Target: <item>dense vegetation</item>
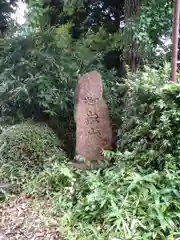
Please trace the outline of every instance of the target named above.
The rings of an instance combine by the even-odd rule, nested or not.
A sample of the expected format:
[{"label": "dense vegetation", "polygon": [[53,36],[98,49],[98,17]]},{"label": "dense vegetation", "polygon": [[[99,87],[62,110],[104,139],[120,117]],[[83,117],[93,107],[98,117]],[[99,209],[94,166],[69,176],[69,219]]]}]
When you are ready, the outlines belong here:
[{"label": "dense vegetation", "polygon": [[62,156],[62,160],[66,158],[62,150],[62,145],[57,137],[51,129],[44,125],[37,124],[31,122],[27,122],[11,126],[10,126],[3,130],[0,136],[0,143],[1,147],[0,156],[0,165],[2,166],[0,172],[1,173],[0,177],[1,181],[4,180],[9,180],[13,178],[20,178],[22,173],[32,170],[36,172],[41,171],[50,165],[58,156]]},{"label": "dense vegetation", "polygon": [[[179,128],[180,120],[180,84],[170,84],[170,48],[164,44],[163,39],[170,37],[173,2],[168,0],[150,1],[131,0],[119,1],[27,1],[27,9],[26,22],[22,27],[15,24],[13,30],[10,26],[8,13],[12,12],[12,4],[17,1],[6,2],[7,9],[0,8],[0,16],[6,16],[4,28],[0,26],[2,34],[0,40],[0,119],[1,125],[0,146],[0,176],[1,182],[11,181],[18,186],[18,193],[33,197],[38,201],[50,200],[53,213],[58,223],[57,229],[62,239],[110,240],[115,239],[131,240],[170,239],[180,236],[180,132]],[[114,150],[103,152],[111,162],[111,166],[107,169],[95,171],[80,171],[72,168],[68,162],[74,153],[75,143],[75,126],[73,118],[74,110],[74,91],[79,75],[92,70],[100,71],[102,78],[105,98],[108,104],[114,132],[118,135]],[[176,79],[179,83],[179,72]]]}]

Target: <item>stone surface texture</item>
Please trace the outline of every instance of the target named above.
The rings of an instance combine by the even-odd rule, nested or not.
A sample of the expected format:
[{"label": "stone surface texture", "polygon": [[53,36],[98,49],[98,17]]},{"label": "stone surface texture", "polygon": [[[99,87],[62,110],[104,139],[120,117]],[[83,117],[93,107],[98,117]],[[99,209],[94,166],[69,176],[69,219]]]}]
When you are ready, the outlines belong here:
[{"label": "stone surface texture", "polygon": [[75,111],[76,133],[76,155],[75,159],[79,162],[82,158],[87,160],[92,164],[98,161],[104,160],[103,156],[102,151],[111,149],[112,145],[112,130],[109,117],[108,108],[106,103],[103,99],[103,93],[101,79],[99,73],[94,71],[86,74],[81,77],[77,85],[75,93]]}]

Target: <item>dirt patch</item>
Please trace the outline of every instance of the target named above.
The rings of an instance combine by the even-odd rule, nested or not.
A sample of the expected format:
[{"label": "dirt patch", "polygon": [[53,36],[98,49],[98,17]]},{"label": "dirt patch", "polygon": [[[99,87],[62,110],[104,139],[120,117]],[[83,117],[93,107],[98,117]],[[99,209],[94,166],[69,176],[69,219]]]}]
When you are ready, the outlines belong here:
[{"label": "dirt patch", "polygon": [[17,197],[11,199],[4,202],[0,202],[0,240],[55,240],[59,240],[61,239],[58,235],[56,231],[57,222],[53,218],[49,208],[48,207],[48,203],[39,205],[37,211],[37,207],[34,207],[33,199],[31,199],[24,197]]}]

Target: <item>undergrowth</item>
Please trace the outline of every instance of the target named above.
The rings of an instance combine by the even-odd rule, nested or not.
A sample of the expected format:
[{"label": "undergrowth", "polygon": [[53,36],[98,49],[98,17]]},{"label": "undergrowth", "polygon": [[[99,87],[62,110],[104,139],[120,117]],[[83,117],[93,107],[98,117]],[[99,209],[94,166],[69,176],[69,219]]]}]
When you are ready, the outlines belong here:
[{"label": "undergrowth", "polygon": [[19,183],[25,179],[27,174],[32,171],[36,173],[36,175],[41,171],[52,164],[58,156],[65,160],[65,155],[62,149],[62,144],[59,140],[54,132],[46,125],[42,123],[37,124],[31,121],[30,121],[8,127],[2,131],[0,138],[0,182],[5,182],[9,181]]},{"label": "undergrowth", "polygon": [[172,167],[167,167],[160,173],[156,171],[148,171],[140,168],[124,167],[118,163],[114,166],[108,169],[90,172],[81,172],[73,169],[66,163],[59,164],[57,163],[50,168],[36,176],[32,174],[31,179],[24,187],[25,194],[31,196],[35,196],[39,199],[51,199],[53,210],[56,217],[60,225],[59,229],[65,240],[66,239],[111,239],[114,237],[121,239],[166,239],[171,233],[180,231],[180,206],[179,202],[180,198],[180,171]]},{"label": "undergrowth", "polygon": [[180,164],[180,133],[179,129],[180,121],[180,85],[178,84],[168,83],[170,71],[169,63],[164,67],[157,70],[146,67],[145,71],[130,75],[125,83],[120,86],[126,89],[123,93],[121,105],[121,125],[118,132],[119,138],[117,145],[117,149],[119,153],[119,157],[128,164],[137,164],[145,168],[153,168],[156,170],[162,170],[167,162],[176,162],[177,166]]},{"label": "undergrowth", "polygon": [[[106,158],[113,159],[113,164],[107,169],[95,171],[81,171],[72,168],[67,160],[65,161],[61,156],[57,156],[55,160],[43,170],[39,172],[32,171],[25,175],[22,187],[23,192],[26,196],[35,198],[36,201],[50,201],[52,210],[57,222],[57,229],[60,233],[63,239],[80,240],[110,240],[114,239],[129,240],[148,240],[152,239],[159,240],[171,240],[180,237],[180,194],[179,143],[180,104],[179,100],[180,88],[178,84],[167,84],[169,73],[169,68],[167,65],[165,68],[157,70],[146,68],[146,72],[139,72],[133,75],[119,85],[119,88],[112,99],[115,107],[119,106],[118,111],[113,116],[117,121],[119,136],[116,152],[105,151]],[[119,93],[119,99],[115,98]]]}]

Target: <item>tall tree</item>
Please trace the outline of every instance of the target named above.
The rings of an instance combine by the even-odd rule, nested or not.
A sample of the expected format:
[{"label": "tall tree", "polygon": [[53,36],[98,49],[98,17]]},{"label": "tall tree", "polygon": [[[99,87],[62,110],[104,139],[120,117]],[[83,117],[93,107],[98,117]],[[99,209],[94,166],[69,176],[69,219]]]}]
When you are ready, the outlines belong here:
[{"label": "tall tree", "polygon": [[149,60],[154,61],[156,53],[156,48],[158,44],[160,44],[161,37],[163,36],[167,37],[170,34],[172,22],[172,14],[173,4],[174,0],[162,0],[156,1],[152,0],[146,1],[148,0],[125,0],[124,10],[125,16],[125,21],[126,27],[124,33],[124,44],[125,48],[124,50],[124,54],[126,61],[131,68],[134,72],[139,66],[141,66]]},{"label": "tall tree", "polygon": [[[48,17],[48,23],[52,26],[58,26],[66,23],[70,21],[72,23],[71,32],[72,37],[76,39],[80,38],[82,33],[86,33],[90,28],[96,33],[101,25],[109,33],[119,33],[119,38],[120,38],[124,49],[123,54],[125,62],[129,65],[131,69],[135,71],[139,66],[143,66],[146,61],[154,57],[155,49],[159,43],[160,38],[166,33],[169,33],[171,26],[171,18],[172,4],[174,0],[161,0],[157,1],[151,0],[125,0],[121,1],[117,0],[80,0],[76,1],[72,0],[47,0],[41,1],[33,0],[29,2],[35,6],[32,8],[32,12],[35,16],[31,19],[34,20],[38,14],[45,16],[45,14],[47,19],[40,21],[46,23]],[[120,54],[122,58],[122,46],[117,46],[109,53],[110,55],[105,59],[113,59],[117,62],[111,66],[115,67],[120,66]],[[37,6],[44,8],[44,14],[40,14]],[[120,28],[121,21],[124,25],[123,32]]]}]

